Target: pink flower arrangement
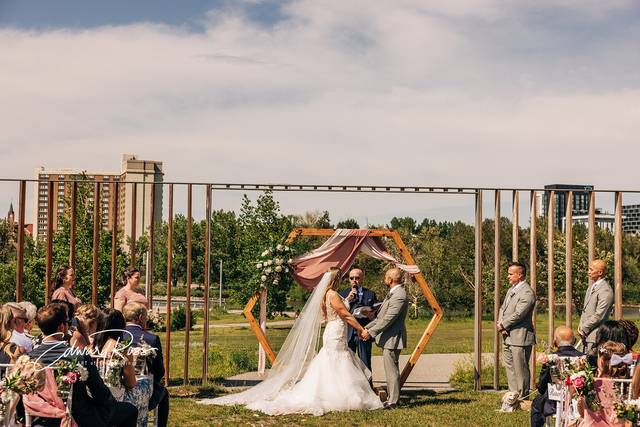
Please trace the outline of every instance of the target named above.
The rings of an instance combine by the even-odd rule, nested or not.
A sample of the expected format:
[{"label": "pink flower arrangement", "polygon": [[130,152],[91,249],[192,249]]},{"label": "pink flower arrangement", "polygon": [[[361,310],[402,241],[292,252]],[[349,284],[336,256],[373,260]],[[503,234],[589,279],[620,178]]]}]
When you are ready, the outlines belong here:
[{"label": "pink flower arrangement", "polygon": [[76,372],[67,372],[63,377],[63,381],[68,384],[74,384],[78,379],[79,378],[79,374]]},{"label": "pink flower arrangement", "polygon": [[578,376],[572,379],[573,386],[579,389],[583,388],[586,382],[585,383],[585,378],[581,376]]}]

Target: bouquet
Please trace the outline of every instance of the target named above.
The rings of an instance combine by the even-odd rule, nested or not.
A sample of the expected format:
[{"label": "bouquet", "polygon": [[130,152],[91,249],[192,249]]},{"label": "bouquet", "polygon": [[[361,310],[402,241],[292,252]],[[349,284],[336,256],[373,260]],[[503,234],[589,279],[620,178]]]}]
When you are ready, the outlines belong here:
[{"label": "bouquet", "polygon": [[280,244],[273,248],[269,248],[262,253],[256,267],[261,274],[260,278],[261,288],[265,288],[270,285],[278,285],[281,280],[281,275],[287,273],[292,269],[291,265],[293,261],[291,257],[291,249],[287,246]]},{"label": "bouquet", "polygon": [[86,368],[79,363],[77,359],[70,360],[59,360],[51,367],[55,370],[56,376],[56,381],[58,388],[58,394],[63,400],[68,398],[70,394],[72,386],[78,381],[86,381],[88,377],[88,372]]},{"label": "bouquet", "polygon": [[0,382],[0,421],[5,422],[7,417],[11,417],[11,412],[10,407],[19,394],[30,394],[43,389],[45,384],[45,373],[42,364],[32,361],[28,356],[24,355],[18,358],[15,365],[7,375]]},{"label": "bouquet", "polygon": [[622,401],[614,403],[614,407],[618,420],[628,420],[634,425],[640,421],[640,398],[635,400],[630,400]]},{"label": "bouquet", "polygon": [[564,360],[565,384],[568,386],[573,386],[577,395],[585,398],[586,405],[593,411],[597,411],[600,407],[600,403],[597,398],[594,386],[595,372],[595,368],[590,366],[585,356],[574,361],[568,360]]}]

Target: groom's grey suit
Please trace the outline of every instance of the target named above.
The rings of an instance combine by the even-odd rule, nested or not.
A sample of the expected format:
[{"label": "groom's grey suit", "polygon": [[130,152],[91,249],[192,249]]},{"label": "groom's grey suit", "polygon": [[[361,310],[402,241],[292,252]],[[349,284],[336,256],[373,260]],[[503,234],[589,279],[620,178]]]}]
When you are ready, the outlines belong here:
[{"label": "groom's grey suit", "polygon": [[375,339],[376,344],[383,349],[383,354],[384,366],[387,382],[388,404],[398,404],[400,388],[399,355],[402,349],[406,347],[407,337],[405,322],[408,309],[408,300],[404,286],[400,284],[391,289],[380,308],[377,318],[368,324],[366,328],[369,332],[370,336]]}]

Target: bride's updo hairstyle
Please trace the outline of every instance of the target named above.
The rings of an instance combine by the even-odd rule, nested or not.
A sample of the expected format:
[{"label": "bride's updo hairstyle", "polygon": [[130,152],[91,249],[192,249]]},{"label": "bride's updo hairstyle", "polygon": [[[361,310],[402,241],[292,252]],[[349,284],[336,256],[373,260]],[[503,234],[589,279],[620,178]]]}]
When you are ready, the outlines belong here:
[{"label": "bride's updo hairstyle", "polygon": [[327,315],[326,299],[327,293],[331,290],[337,291],[341,280],[341,270],[337,267],[331,267],[328,272],[330,273],[330,280],[326,288],[321,304],[321,308],[323,316],[326,321]]}]

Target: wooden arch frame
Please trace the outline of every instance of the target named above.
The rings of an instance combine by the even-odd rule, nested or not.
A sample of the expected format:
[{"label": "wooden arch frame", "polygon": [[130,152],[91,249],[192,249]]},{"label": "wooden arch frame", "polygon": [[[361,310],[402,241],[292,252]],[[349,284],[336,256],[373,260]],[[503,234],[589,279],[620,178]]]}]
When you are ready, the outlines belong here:
[{"label": "wooden arch frame", "polygon": [[[428,284],[422,273],[414,274],[414,276],[422,291],[427,301],[435,313],[426,328],[402,371],[400,379],[400,386],[403,386],[412,370],[425,348],[443,316],[443,311]],[[265,334],[252,314],[252,310],[264,291],[262,289],[255,292],[248,301],[243,312],[258,340],[265,352],[271,363],[275,363],[276,356]],[[389,229],[372,229],[368,235],[372,237],[386,237],[391,238],[399,249],[406,264],[414,265],[415,262],[397,231]],[[300,236],[322,236],[329,237],[335,233],[335,229],[295,228],[289,235],[285,244],[289,244]]]}]

